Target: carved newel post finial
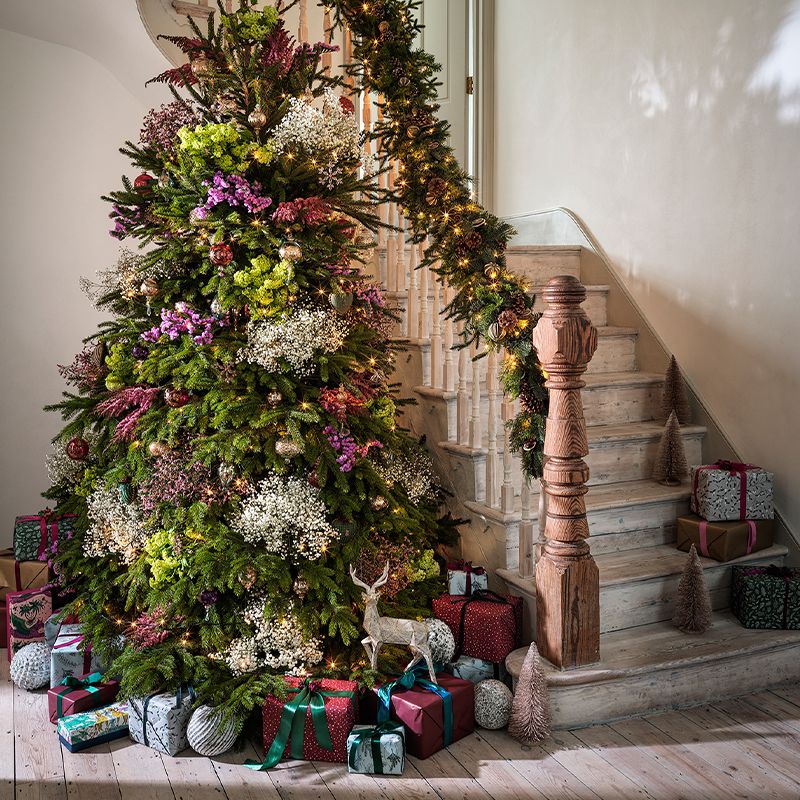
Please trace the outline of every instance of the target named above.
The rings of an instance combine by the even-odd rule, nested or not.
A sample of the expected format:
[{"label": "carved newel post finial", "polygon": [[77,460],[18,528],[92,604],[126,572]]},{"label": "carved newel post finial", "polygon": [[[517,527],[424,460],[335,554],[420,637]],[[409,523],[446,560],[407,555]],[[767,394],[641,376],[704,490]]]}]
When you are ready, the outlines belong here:
[{"label": "carved newel post finial", "polygon": [[597,333],[580,304],[587,298],[584,286],[574,276],[557,276],[550,280],[542,293],[548,307],[534,330],[532,340],[540,361],[547,374],[546,386],[550,395],[544,447],[544,482],[548,500],[544,545],[536,567],[537,617],[537,643],[540,653],[558,667],[568,668],[599,661],[599,584],[598,571],[586,540],[589,533],[584,500],[589,471],[583,457],[589,453],[580,392],[585,383],[581,378],[597,347]]}]

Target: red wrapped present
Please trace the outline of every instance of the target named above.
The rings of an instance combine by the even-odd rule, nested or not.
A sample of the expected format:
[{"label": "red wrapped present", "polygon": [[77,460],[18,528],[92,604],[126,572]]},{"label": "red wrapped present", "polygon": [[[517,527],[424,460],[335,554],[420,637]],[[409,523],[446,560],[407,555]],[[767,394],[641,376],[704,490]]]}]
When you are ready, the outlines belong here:
[{"label": "red wrapped present", "polygon": [[477,590],[470,596],[444,595],[433,600],[433,614],[450,627],[456,642],[455,661],[461,654],[497,663],[503,663],[508,655],[520,645],[522,622],[522,598],[506,595],[501,595],[485,590]]},{"label": "red wrapped present", "polygon": [[8,644],[7,635],[7,604],[5,599],[0,601],[0,648],[7,648]]},{"label": "red wrapped present", "polygon": [[263,763],[248,762],[247,767],[260,770],[271,769],[283,758],[347,763],[347,738],[356,720],[358,703],[358,687],[355,682],[340,680],[286,677],[290,693],[285,701],[273,696],[265,698],[263,709],[263,738],[266,754]]},{"label": "red wrapped present", "polygon": [[452,743],[474,732],[474,684],[445,673],[436,674],[437,685],[429,681],[427,672],[412,670],[366,694],[363,700],[364,712],[362,722],[368,720],[371,724],[384,722],[390,719],[403,724],[406,730],[406,747],[409,754],[421,759],[427,758]]},{"label": "red wrapped present", "polygon": [[52,598],[49,589],[36,589],[10,593],[6,595],[7,611],[6,627],[8,648],[7,653],[9,661],[18,650],[25,645],[33,642],[44,641],[44,629],[45,621],[52,615]]},{"label": "red wrapped present", "polygon": [[63,679],[62,684],[48,690],[48,700],[49,718],[52,723],[56,723],[62,717],[110,704],[115,700],[119,690],[119,682],[115,680],[102,681],[102,675],[99,671],[78,677],[70,676]]}]

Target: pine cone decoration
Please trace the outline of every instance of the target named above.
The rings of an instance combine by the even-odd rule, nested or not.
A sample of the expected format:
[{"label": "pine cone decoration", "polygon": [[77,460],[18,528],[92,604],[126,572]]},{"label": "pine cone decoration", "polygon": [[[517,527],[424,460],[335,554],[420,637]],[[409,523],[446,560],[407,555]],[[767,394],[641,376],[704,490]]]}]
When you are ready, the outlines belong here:
[{"label": "pine cone decoration", "polygon": [[459,242],[456,246],[457,255],[461,257],[466,257],[472,252],[478,249],[483,243],[483,238],[480,234],[473,230],[466,234]]},{"label": "pine cone decoration", "polygon": [[536,414],[542,414],[544,411],[544,399],[540,397],[535,388],[526,382],[523,382],[520,388],[520,399],[526,410]]},{"label": "pine cone decoration", "polygon": [[505,310],[499,314],[497,321],[503,333],[507,334],[515,329],[519,321],[517,314],[511,310]]}]

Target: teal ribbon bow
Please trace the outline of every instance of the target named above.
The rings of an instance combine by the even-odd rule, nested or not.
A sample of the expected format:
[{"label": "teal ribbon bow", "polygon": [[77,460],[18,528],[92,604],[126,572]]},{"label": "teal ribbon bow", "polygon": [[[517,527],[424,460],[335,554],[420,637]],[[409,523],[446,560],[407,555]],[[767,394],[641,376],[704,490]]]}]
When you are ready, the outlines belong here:
[{"label": "teal ribbon bow", "polygon": [[303,759],[303,748],[307,711],[311,708],[311,717],[316,740],[323,749],[332,751],[333,747],[325,711],[325,698],[336,697],[345,697],[355,701],[355,693],[351,691],[336,691],[320,689],[317,681],[307,678],[300,687],[289,687],[288,691],[297,693],[296,697],[284,704],[277,733],[262,763],[250,760],[244,763],[248,768],[260,771],[267,770],[277,765],[289,744],[291,759]]},{"label": "teal ribbon bow", "polygon": [[389,720],[391,712],[391,698],[393,693],[399,689],[412,689],[415,685],[425,690],[433,692],[441,698],[443,703],[443,746],[447,746],[452,743],[454,723],[452,695],[444,688],[426,678],[419,672],[415,670],[411,670],[404,673],[397,679],[381,686],[378,690],[378,707],[377,720],[379,724]]},{"label": "teal ribbon bow", "polygon": [[[404,744],[404,727],[401,723],[386,721],[378,725],[355,733],[355,738],[351,744],[348,759],[349,765],[352,770],[356,770],[356,757],[359,749],[363,742],[369,741],[373,760],[373,770],[375,774],[384,774],[384,770],[380,742],[383,735],[395,733],[401,736]],[[405,744],[403,746],[405,752]]]},{"label": "teal ribbon bow", "polygon": [[61,718],[64,716],[63,709],[63,700],[65,696],[74,690],[79,689],[83,689],[91,693],[95,693],[101,690],[96,685],[102,683],[102,674],[99,672],[94,672],[83,678],[78,678],[74,676],[67,676],[62,680],[61,685],[65,688],[56,690],[57,718]]}]

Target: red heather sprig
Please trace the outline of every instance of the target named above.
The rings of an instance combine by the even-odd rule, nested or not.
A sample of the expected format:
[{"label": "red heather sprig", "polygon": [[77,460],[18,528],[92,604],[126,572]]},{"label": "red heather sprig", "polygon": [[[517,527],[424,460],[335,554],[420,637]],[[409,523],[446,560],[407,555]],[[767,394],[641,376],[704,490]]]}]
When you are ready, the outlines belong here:
[{"label": "red heather sprig", "polygon": [[339,423],[344,423],[349,414],[356,414],[364,409],[364,401],[349,391],[344,387],[341,386],[336,389],[321,389],[319,398],[320,404],[325,411],[333,416]]},{"label": "red heather sprig", "polygon": [[[129,639],[137,650],[142,650],[160,644],[172,635],[170,631],[163,628],[165,621],[165,610],[160,606],[156,606],[151,613],[143,612],[130,627],[128,634]],[[183,617],[176,617],[173,621],[176,625],[182,622]]]},{"label": "red heather sprig", "polygon": [[75,356],[71,365],[58,365],[59,374],[66,381],[85,391],[91,389],[107,371],[106,367],[102,363],[96,363],[93,356],[93,348],[86,348]]},{"label": "red heather sprig", "polygon": [[140,144],[164,153],[170,154],[175,151],[177,142],[177,131],[184,127],[193,127],[199,122],[194,111],[186,102],[175,101],[168,104],[162,104],[160,109],[151,109],[145,117],[140,133]]},{"label": "red heather sprig", "polygon": [[320,197],[314,196],[306,198],[298,198],[294,200],[280,203],[272,216],[272,222],[288,224],[298,223],[313,227],[320,225],[329,219],[331,210],[330,205]]},{"label": "red heather sprig", "polygon": [[135,436],[135,428],[141,416],[150,409],[161,390],[156,387],[127,387],[114,392],[110,397],[98,404],[96,411],[104,417],[120,419],[117,425],[112,439],[117,442],[132,441]]},{"label": "red heather sprig", "polygon": [[216,499],[217,493],[211,470],[201,463],[188,463],[188,459],[172,450],[156,459],[150,477],[139,484],[138,496],[141,507],[147,513],[152,513],[162,502],[178,505],[185,500],[193,501],[197,500]]}]

